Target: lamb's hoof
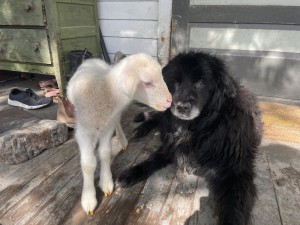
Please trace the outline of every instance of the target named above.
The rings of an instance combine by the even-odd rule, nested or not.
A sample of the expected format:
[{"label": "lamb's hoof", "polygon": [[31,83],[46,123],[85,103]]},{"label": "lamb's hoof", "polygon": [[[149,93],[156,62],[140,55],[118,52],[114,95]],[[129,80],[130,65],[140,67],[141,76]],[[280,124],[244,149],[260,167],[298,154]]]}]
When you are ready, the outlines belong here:
[{"label": "lamb's hoof", "polygon": [[86,212],[88,216],[93,216],[94,212],[93,211],[90,211]]},{"label": "lamb's hoof", "polygon": [[103,192],[105,197],[109,196],[113,193],[114,185],[113,181],[111,177],[107,177],[105,178],[104,176],[100,176],[99,186],[102,191]]},{"label": "lamb's hoof", "polygon": [[82,197],[81,202],[83,210],[85,211],[88,216],[92,216],[95,208],[96,208],[97,204],[96,194],[94,190],[89,189],[85,189],[82,194]]},{"label": "lamb's hoof", "polygon": [[121,149],[124,151],[127,151],[128,147],[128,145],[127,145]]},{"label": "lamb's hoof", "polygon": [[128,139],[127,141],[126,136],[124,139],[121,139],[120,143],[121,141],[122,150],[125,151],[128,149]]},{"label": "lamb's hoof", "polygon": [[111,192],[104,192],[104,196],[107,197],[111,195],[113,193]]}]

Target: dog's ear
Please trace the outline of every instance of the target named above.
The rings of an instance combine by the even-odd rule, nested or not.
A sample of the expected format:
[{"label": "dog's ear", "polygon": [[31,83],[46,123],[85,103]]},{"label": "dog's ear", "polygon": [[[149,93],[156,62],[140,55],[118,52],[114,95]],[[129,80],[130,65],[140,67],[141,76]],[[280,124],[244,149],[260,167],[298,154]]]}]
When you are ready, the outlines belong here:
[{"label": "dog's ear", "polygon": [[236,95],[236,90],[233,79],[230,76],[227,69],[224,61],[216,57],[212,62],[211,60],[211,67],[212,67],[215,74],[217,74],[216,79],[220,90],[224,96],[230,98],[234,98]]},{"label": "dog's ear", "polygon": [[225,71],[224,73],[222,73],[220,77],[221,79],[220,88],[223,93],[223,95],[230,98],[234,98],[236,95],[236,89],[232,79],[231,78]]}]

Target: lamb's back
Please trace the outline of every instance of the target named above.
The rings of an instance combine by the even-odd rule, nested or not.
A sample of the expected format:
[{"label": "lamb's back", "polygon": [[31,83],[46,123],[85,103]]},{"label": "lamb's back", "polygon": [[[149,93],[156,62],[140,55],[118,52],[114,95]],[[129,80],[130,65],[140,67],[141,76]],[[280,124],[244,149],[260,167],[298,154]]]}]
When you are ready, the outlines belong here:
[{"label": "lamb's back", "polygon": [[111,94],[112,96],[110,85],[107,78],[106,78],[110,71],[110,66],[103,61],[98,59],[91,59],[84,62],[77,70],[69,82],[67,92],[69,100],[71,101],[75,108],[76,115],[76,119],[83,124],[89,125],[93,124],[94,125],[97,119],[105,120],[105,117],[110,117],[112,106],[111,108],[112,103]]}]

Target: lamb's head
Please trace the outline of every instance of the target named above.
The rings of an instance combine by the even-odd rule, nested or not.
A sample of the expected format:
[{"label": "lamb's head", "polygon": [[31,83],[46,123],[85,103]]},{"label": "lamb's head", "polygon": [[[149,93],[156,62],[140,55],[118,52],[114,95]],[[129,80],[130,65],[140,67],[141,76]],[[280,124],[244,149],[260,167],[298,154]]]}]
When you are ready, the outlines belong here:
[{"label": "lamb's head", "polygon": [[145,54],[136,54],[135,62],[136,68],[137,77],[138,79],[136,89],[133,95],[133,99],[145,104],[159,111],[164,111],[171,106],[172,97],[162,76],[162,71],[161,67],[158,62],[151,57]]}]

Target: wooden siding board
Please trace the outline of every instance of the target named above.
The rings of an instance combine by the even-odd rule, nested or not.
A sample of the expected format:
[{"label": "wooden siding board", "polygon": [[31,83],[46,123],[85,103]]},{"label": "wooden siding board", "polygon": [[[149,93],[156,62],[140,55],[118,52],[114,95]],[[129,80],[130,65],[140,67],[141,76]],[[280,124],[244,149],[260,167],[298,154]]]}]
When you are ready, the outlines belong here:
[{"label": "wooden siding board", "polygon": [[158,17],[158,47],[157,45],[158,51],[158,59],[159,61],[163,66],[167,64],[169,60],[170,54],[170,46],[171,38],[170,40],[171,28],[172,7],[172,0],[165,0],[163,1],[159,1],[159,7],[158,12],[159,10]]},{"label": "wooden siding board", "polygon": [[189,2],[187,1],[177,1],[173,0],[172,8],[172,25],[171,50],[171,56],[174,56],[180,52],[184,52],[184,51],[188,50],[188,38],[187,27],[189,8],[188,10]]},{"label": "wooden siding board", "polygon": [[157,21],[150,21],[130,20],[99,20],[100,25],[103,36],[108,37],[117,37],[134,38],[138,38],[157,39],[157,33],[158,25]]},{"label": "wooden siding board", "polygon": [[300,7],[295,6],[293,7],[267,6],[193,6],[189,8],[188,19],[189,23],[231,23],[260,24],[300,24],[300,17],[298,16],[300,12]]},{"label": "wooden siding board", "polygon": [[158,14],[158,4],[159,3],[155,2],[145,1],[147,2],[98,2],[98,14],[100,19],[114,19],[121,20],[119,19],[136,20],[157,20]]},{"label": "wooden siding board", "polygon": [[236,25],[224,24],[224,27],[205,24],[196,24],[198,25],[189,24],[190,36],[189,47],[192,48],[224,49],[233,50],[259,51],[285,53],[300,53],[300,44],[298,41],[300,38],[300,27],[281,25],[269,25],[267,28],[266,25]]},{"label": "wooden siding board", "polygon": [[300,4],[298,0],[279,0],[275,1],[265,0],[190,0],[190,5],[261,5],[272,6],[276,5],[281,6],[300,6]]},{"label": "wooden siding board", "polygon": [[157,56],[157,40],[151,39],[141,39],[129,38],[109,37],[104,37],[104,40],[107,47],[108,53],[112,54],[118,52],[116,51],[121,51],[125,54],[131,54],[140,53],[142,52],[148,54],[152,56]]}]

